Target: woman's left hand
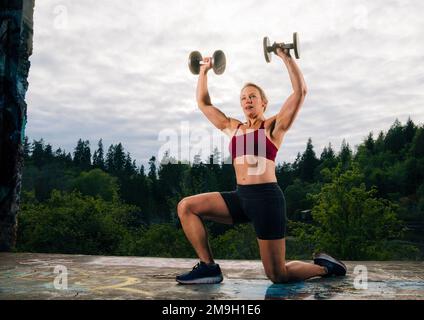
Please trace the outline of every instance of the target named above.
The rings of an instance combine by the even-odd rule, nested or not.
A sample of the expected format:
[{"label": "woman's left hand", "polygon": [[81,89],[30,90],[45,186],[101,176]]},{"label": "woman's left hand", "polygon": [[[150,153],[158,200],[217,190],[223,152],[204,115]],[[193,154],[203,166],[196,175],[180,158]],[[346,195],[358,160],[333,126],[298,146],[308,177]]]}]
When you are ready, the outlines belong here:
[{"label": "woman's left hand", "polygon": [[289,59],[287,58],[291,58],[291,56],[289,50],[290,49],[283,49],[279,47],[276,49],[277,53],[277,57],[278,56],[284,60]]}]

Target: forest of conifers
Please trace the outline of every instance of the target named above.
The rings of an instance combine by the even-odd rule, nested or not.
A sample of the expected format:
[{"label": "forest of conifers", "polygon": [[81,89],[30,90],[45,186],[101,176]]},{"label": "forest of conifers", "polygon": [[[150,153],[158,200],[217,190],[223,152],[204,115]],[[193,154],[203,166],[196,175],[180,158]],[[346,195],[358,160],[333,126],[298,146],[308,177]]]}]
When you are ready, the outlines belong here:
[{"label": "forest of conifers", "polygon": [[[210,155],[209,162],[197,157],[190,163],[164,163],[152,155],[147,168],[137,165],[121,143],[104,148],[101,139],[93,150],[89,141],[80,139],[71,155],[60,148],[54,152],[51,145],[43,140],[29,142],[28,136],[24,145],[25,158],[18,225],[17,251],[36,252],[173,257],[195,257],[195,253],[183,233],[176,210],[178,203],[183,197],[205,192],[233,190],[236,185],[233,167],[229,164],[223,164],[217,151]],[[312,252],[323,250],[341,259],[358,260],[422,260],[424,256],[424,125],[416,125],[410,118],[404,126],[397,119],[387,132],[381,132],[375,137],[364,132],[364,140],[352,150],[347,140],[343,142],[337,154],[330,143],[320,155],[316,155],[311,139],[307,140],[305,150],[300,152],[293,163],[279,163],[276,167],[276,176],[285,196],[289,221],[286,243],[287,259],[310,259]],[[218,259],[260,259],[253,227],[249,224],[231,226],[205,221],[214,257]]]}]

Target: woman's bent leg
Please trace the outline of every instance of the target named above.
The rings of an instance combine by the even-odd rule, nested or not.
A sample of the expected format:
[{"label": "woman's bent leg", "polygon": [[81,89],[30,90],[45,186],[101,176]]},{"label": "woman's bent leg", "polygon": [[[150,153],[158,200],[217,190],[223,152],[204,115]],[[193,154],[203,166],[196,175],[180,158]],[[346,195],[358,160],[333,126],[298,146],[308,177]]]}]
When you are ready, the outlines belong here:
[{"label": "woman's bent leg", "polygon": [[200,260],[206,263],[212,263],[214,262],[210,246],[209,244],[207,232],[202,220],[205,219],[221,223],[230,224],[234,223],[225,202],[219,192],[211,192],[183,198],[178,204],[177,210],[180,221],[187,238],[192,245],[196,253]]},{"label": "woman's bent leg", "polygon": [[285,239],[269,240],[258,239],[259,248],[261,257],[266,275],[273,283],[286,283],[288,282],[305,280],[317,276],[321,276],[326,274],[325,268],[314,264],[298,261],[292,261],[288,263],[285,262]]}]

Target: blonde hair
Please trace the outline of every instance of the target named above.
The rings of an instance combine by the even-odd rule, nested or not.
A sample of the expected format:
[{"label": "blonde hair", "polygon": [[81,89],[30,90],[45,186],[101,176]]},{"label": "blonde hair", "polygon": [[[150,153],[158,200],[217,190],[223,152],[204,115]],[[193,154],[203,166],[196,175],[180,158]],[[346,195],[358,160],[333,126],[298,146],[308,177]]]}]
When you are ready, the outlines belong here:
[{"label": "blonde hair", "polygon": [[245,83],[242,88],[240,93],[247,87],[253,87],[257,89],[260,93],[261,99],[265,102],[265,106],[264,111],[265,113],[268,104],[268,100],[266,95],[263,89],[259,86],[253,83],[249,82],[247,83]]}]

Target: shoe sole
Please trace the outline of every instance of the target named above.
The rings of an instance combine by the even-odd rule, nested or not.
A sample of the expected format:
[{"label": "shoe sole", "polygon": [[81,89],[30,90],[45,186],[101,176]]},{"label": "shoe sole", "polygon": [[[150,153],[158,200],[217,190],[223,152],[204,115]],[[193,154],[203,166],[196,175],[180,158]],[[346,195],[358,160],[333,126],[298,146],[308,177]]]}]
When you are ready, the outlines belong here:
[{"label": "shoe sole", "polygon": [[176,279],[176,281],[182,284],[215,284],[219,283],[223,281],[223,277],[221,276],[217,276],[219,277],[208,277],[191,280],[180,280]]},{"label": "shoe sole", "polygon": [[329,255],[324,253],[321,253],[314,256],[314,262],[316,262],[320,260],[323,260],[331,262],[335,264],[340,268],[342,268],[343,269],[338,271],[342,271],[342,275],[345,275],[347,271],[347,269],[346,265],[342,262],[334,258]]}]

